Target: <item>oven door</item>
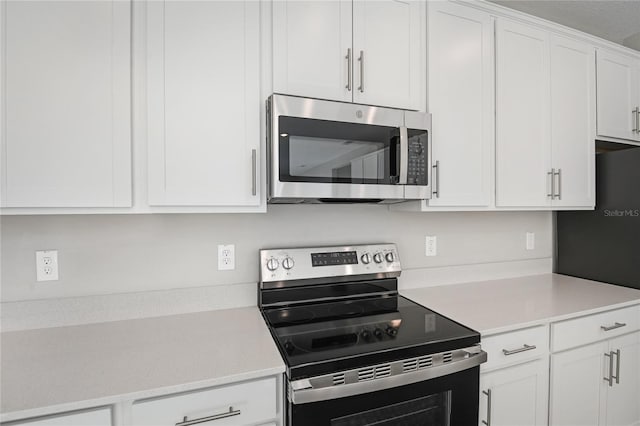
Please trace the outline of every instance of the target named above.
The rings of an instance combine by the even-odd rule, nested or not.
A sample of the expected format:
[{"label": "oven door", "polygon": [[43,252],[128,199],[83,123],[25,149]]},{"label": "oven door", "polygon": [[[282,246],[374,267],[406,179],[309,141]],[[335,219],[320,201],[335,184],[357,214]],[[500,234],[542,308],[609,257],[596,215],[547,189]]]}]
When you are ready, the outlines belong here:
[{"label": "oven door", "polygon": [[[273,95],[268,102],[271,128],[269,148],[270,164],[270,200],[285,199],[344,200],[367,199],[371,200],[404,199],[404,184],[406,180],[407,155],[401,153],[408,153],[407,131],[404,127],[404,112],[399,110],[278,95]],[[406,177],[400,177],[403,171]]]},{"label": "oven door", "polygon": [[292,426],[424,426],[470,426],[478,424],[479,385],[479,366],[455,373],[407,385],[346,397],[302,404],[289,403],[287,413],[287,425]]}]

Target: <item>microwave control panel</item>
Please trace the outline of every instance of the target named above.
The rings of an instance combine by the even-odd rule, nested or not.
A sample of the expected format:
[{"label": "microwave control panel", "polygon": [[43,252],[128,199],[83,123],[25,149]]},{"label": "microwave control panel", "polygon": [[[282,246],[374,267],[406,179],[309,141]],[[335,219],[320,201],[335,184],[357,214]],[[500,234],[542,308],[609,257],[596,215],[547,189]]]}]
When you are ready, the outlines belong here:
[{"label": "microwave control panel", "polygon": [[422,130],[415,130],[409,129],[408,148],[409,147],[407,185],[428,185],[427,165],[428,163],[428,135],[426,131]]}]

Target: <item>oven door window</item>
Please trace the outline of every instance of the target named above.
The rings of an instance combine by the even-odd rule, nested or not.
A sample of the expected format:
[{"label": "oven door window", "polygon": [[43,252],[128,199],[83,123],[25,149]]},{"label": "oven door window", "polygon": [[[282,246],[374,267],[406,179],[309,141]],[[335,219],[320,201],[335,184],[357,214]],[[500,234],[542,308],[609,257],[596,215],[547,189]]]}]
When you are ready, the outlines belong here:
[{"label": "oven door window", "polygon": [[365,124],[339,122],[279,116],[279,171],[280,181],[287,182],[338,183],[353,184],[396,184],[398,181],[400,133],[398,128]]},{"label": "oven door window", "polygon": [[451,391],[439,393],[402,402],[331,420],[330,426],[367,426],[371,425],[382,426],[413,426],[436,425],[449,426],[450,401]]}]

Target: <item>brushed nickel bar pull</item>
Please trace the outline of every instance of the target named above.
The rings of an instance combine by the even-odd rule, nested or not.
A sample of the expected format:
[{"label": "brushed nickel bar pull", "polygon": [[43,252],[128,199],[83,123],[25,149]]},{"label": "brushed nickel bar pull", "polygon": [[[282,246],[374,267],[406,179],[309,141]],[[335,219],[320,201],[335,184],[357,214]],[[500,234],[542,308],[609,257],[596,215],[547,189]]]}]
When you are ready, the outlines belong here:
[{"label": "brushed nickel bar pull", "polygon": [[256,149],[252,149],[252,195],[256,196],[257,192],[257,151]]},{"label": "brushed nickel bar pull", "polygon": [[487,426],[491,426],[491,389],[487,389],[487,391],[482,391],[487,397],[487,412],[486,421],[482,419],[482,423]]},{"label": "brushed nickel bar pull", "polygon": [[234,410],[231,405],[228,412],[226,412],[206,417],[198,418],[199,419],[188,420],[188,416],[184,416],[183,421],[175,424],[175,426],[189,426],[203,423],[221,419],[236,416],[241,414],[241,410]]},{"label": "brushed nickel bar pull", "polygon": [[634,117],[634,127],[632,130],[633,133],[640,132],[640,107],[636,107],[632,112],[632,113]]},{"label": "brushed nickel bar pull", "polygon": [[624,323],[615,322],[614,325],[610,326],[601,326],[601,329],[606,332],[607,331],[609,331],[626,326],[628,324]]},{"label": "brushed nickel bar pull", "polygon": [[611,353],[616,355],[616,372],[615,376],[612,376],[612,379],[615,379],[616,384],[619,384],[620,374],[620,349],[618,349],[614,352]]},{"label": "brushed nickel bar pull", "polygon": [[432,195],[433,195],[437,198],[439,198],[439,181],[440,177],[439,168],[439,160],[436,160],[435,165],[432,166],[435,171],[435,181],[434,190],[432,190]]},{"label": "brushed nickel bar pull", "polygon": [[608,352],[610,353],[604,353],[605,357],[609,357],[609,378],[605,377],[602,379],[606,381],[609,383],[609,387],[612,387],[613,385],[613,352]]},{"label": "brushed nickel bar pull", "polygon": [[351,48],[347,48],[347,54],[345,58],[347,62],[347,82],[346,89],[350,92],[352,89],[352,65],[353,67],[352,60],[352,52]]},{"label": "brushed nickel bar pull", "polygon": [[364,79],[364,51],[362,50],[361,49],[360,54],[358,60],[359,61],[360,73],[360,85],[358,89],[361,93],[364,93],[365,88]]},{"label": "brushed nickel bar pull", "polygon": [[561,174],[562,170],[561,169],[557,169],[555,173],[556,176],[558,177],[557,182],[557,187],[555,187],[556,191],[555,197],[559,200],[563,199],[562,198],[562,181]]},{"label": "brushed nickel bar pull", "polygon": [[511,350],[503,349],[502,351],[505,356],[507,356],[527,351],[537,349],[536,345],[530,345],[524,344],[523,347]]},{"label": "brushed nickel bar pull", "polygon": [[551,171],[547,172],[547,176],[550,177],[550,190],[547,195],[549,198],[550,196],[552,200],[553,199],[555,195],[555,187],[554,183],[555,169],[552,168]]}]

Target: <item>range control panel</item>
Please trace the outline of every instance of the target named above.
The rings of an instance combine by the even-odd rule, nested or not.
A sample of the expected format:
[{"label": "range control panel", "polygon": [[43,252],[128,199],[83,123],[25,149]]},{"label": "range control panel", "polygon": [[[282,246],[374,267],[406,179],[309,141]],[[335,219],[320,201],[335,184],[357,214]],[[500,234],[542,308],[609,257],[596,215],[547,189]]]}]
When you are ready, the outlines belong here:
[{"label": "range control panel", "polygon": [[378,274],[382,273],[399,275],[401,268],[396,244],[373,244],[371,245],[337,246],[327,247],[279,249],[268,249],[260,251],[260,282],[266,282],[310,279],[317,278],[345,277],[356,275]]}]

